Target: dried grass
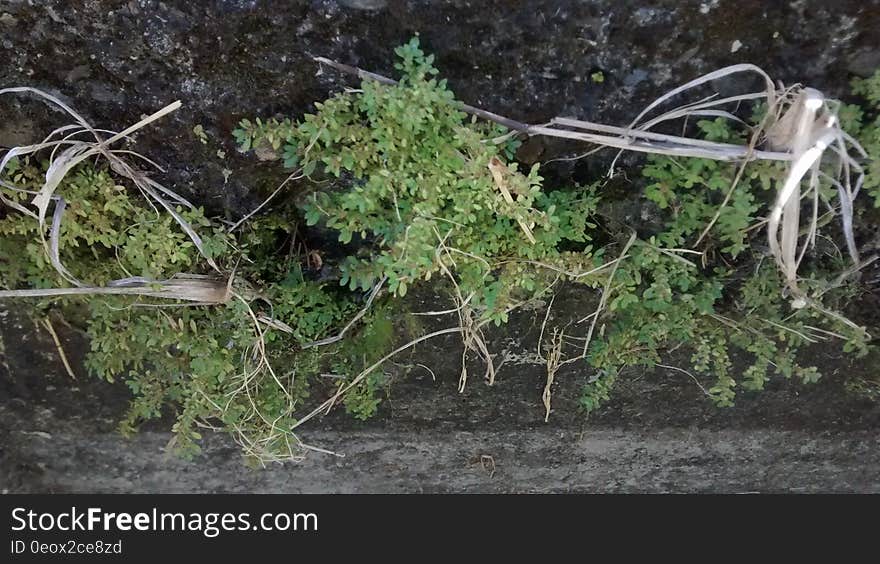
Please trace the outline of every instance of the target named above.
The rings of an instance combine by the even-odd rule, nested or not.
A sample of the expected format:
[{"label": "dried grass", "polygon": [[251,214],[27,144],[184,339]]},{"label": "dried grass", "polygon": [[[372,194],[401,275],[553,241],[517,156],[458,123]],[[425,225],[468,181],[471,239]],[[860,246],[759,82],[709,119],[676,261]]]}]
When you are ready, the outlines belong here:
[{"label": "dried grass", "polygon": [[178,300],[207,305],[226,303],[231,297],[230,280],[207,275],[187,274],[179,274],[167,280],[154,281],[139,277],[116,280],[105,286],[82,286],[67,288],[0,290],[0,299],[11,298],[32,298],[70,296],[119,295],[140,296]]}]

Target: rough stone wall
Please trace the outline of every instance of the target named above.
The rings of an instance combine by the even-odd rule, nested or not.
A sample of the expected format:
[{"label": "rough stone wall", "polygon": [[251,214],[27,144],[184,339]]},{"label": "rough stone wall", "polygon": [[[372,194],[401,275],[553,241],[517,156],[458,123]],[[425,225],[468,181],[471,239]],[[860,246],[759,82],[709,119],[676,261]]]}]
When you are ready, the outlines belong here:
[{"label": "rough stone wall", "polygon": [[[851,74],[868,74],[880,64],[880,0],[771,2],[752,0],[661,1],[497,0],[182,1],[0,0],[0,86],[33,85],[61,96],[97,126],[119,129],[179,98],[184,108],[137,134],[138,148],[167,169],[166,183],[212,210],[236,218],[278,180],[278,168],[236,151],[229,135],[240,117],[300,114],[329,93],[355,82],[329,69],[319,70],[310,57],[323,56],[393,76],[393,49],[417,32],[460,99],[524,121],[540,122],[558,114],[624,124],[651,98],[708,70],[738,62],[754,62],[785,83],[802,82],[836,95],[844,92]],[[21,491],[828,491],[879,491],[880,477],[876,433],[880,420],[878,405],[850,396],[832,379],[808,390],[782,383],[730,410],[715,410],[676,372],[646,374],[625,385],[599,415],[586,423],[573,405],[578,379],[560,377],[554,418],[543,424],[541,367],[509,368],[493,390],[475,383],[462,396],[455,393],[455,373],[443,355],[459,358],[454,342],[438,343],[429,354],[438,362],[437,381],[422,373],[398,386],[376,420],[365,425],[334,416],[315,426],[310,441],[348,453],[348,458],[313,457],[305,464],[256,473],[243,467],[235,448],[219,436],[209,440],[205,456],[193,463],[165,459],[160,449],[168,440],[168,421],[152,426],[131,442],[118,437],[113,427],[125,406],[126,390],[84,377],[72,383],[51,354],[54,346],[32,334],[28,325],[0,307],[0,324],[11,360],[0,368],[0,490]],[[36,99],[0,97],[0,147],[35,141],[67,118]],[[527,149],[532,160],[573,148],[538,144]],[[749,84],[729,82],[715,85],[722,90],[743,89]],[[77,357],[76,335],[61,335]],[[208,136],[204,144],[192,131],[200,124]],[[601,71],[601,84],[590,78]]]},{"label": "rough stone wall", "polygon": [[[766,2],[761,0],[651,1],[615,0],[215,0],[194,2],[182,0],[3,0],[0,4],[1,85],[31,85],[60,94],[96,125],[117,130],[179,98],[184,108],[139,134],[139,148],[167,168],[171,186],[190,194],[214,211],[236,210],[271,171],[237,155],[229,134],[241,117],[277,114],[300,115],[329,93],[356,82],[329,69],[320,71],[310,57],[323,56],[393,76],[393,48],[419,32],[425,49],[436,54],[439,67],[461,100],[526,121],[540,122],[558,114],[625,124],[650,99],[678,84],[722,65],[755,62],[784,83],[802,82],[836,95],[846,88],[849,72],[867,73],[880,64],[880,0]],[[0,100],[0,146],[34,140],[65,117],[37,102]],[[209,135],[205,145],[191,131],[199,123]],[[527,157],[538,159],[545,148],[538,143]],[[599,85],[590,79],[598,71],[605,79]],[[718,85],[722,88],[743,88],[736,83]]]}]

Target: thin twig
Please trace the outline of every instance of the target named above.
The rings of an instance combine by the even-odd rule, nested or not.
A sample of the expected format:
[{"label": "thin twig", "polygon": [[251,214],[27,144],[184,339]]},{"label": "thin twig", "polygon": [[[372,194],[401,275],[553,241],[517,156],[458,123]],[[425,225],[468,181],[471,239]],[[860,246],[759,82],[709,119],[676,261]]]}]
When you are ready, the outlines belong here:
[{"label": "thin twig", "polygon": [[334,405],[340,397],[359,384],[369,374],[388,360],[397,354],[409,348],[434,337],[461,332],[461,327],[451,327],[424,335],[397,348],[384,356],[361,372],[346,385],[342,387],[330,398],[306,415],[298,420],[290,429],[293,430],[327,409],[327,407]]},{"label": "thin twig", "polygon": [[[621,263],[617,261],[614,266],[607,279],[602,292],[598,306],[593,314],[578,321],[579,324],[592,316],[591,323],[584,343],[582,355],[565,361],[561,364],[565,364],[586,358],[593,334],[601,312],[605,309],[609,297],[611,285],[618,268]],[[626,255],[633,244],[635,243],[637,234],[633,232],[621,252],[621,256]]]},{"label": "thin twig", "polygon": [[227,231],[231,233],[257,213],[263,208],[286,186],[288,182],[302,178],[302,175],[296,176],[302,171],[300,169],[290,174],[262,203],[231,226]]},{"label": "thin twig", "polygon": [[657,363],[656,366],[665,369],[677,371],[687,375],[694,381],[699,388],[707,397],[711,397],[711,395],[691,372],[688,371],[679,367]]},{"label": "thin twig", "polygon": [[[348,74],[352,74],[364,79],[373,80],[380,83],[392,86],[399,84],[395,80],[352,66],[341,63],[322,57],[313,57],[314,61],[331,67]],[[460,109],[469,114],[503,125],[509,129],[520,131],[525,131],[531,127],[524,123],[478,108],[465,104],[460,104]]]},{"label": "thin twig", "polygon": [[328,345],[339,341],[345,336],[346,332],[366,314],[387,279],[384,275],[381,280],[375,284],[364,307],[346,324],[340,332],[333,336],[304,344],[300,347],[304,349]]},{"label": "thin twig", "polygon": [[50,320],[47,316],[43,321],[45,327],[51,336],[57,349],[61,360],[68,374],[72,379],[77,380],[76,376],[70,364],[63,348],[60,340]]}]

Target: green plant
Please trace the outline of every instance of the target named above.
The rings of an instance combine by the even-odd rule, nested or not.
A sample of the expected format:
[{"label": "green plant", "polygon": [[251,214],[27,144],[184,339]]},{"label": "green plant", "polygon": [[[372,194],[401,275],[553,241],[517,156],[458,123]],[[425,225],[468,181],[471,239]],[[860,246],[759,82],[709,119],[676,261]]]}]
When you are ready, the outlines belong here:
[{"label": "green plant", "polygon": [[[665,229],[658,237],[659,244],[674,247],[689,244],[712,221],[732,184],[736,175],[736,167],[714,160],[694,158],[683,159],[661,156],[651,156],[641,174],[651,182],[645,188],[645,197],[668,212],[669,220]],[[782,165],[763,161],[750,164],[746,173],[724,206],[723,213],[719,214],[711,232],[720,251],[734,257],[748,248],[747,230],[756,219],[756,212],[761,209],[762,191],[773,193],[783,175]],[[744,135],[731,129],[725,120],[718,118],[714,121],[700,120],[696,125],[708,141],[728,141],[734,138],[744,140]]]},{"label": "green plant", "polygon": [[246,453],[261,461],[288,458],[299,454],[300,448],[292,432],[297,410],[309,395],[309,388],[323,363],[317,350],[300,351],[296,345],[322,336],[350,313],[345,304],[313,282],[268,287],[265,298],[272,300],[275,317],[292,328],[293,338],[270,327],[258,329],[252,321],[247,302],[236,300],[224,306],[209,308],[181,308],[159,313],[123,307],[119,304],[105,303],[93,307],[88,331],[93,347],[86,364],[97,375],[110,380],[122,376],[136,397],[122,428],[131,432],[139,422],[161,415],[163,405],[177,406],[177,421],[174,427],[177,450],[188,454],[198,452],[199,426],[214,426],[217,421],[240,442]]},{"label": "green plant", "polygon": [[863,189],[874,198],[875,207],[880,207],[880,69],[869,78],[865,79],[857,79],[853,81],[853,93],[864,98],[868,104],[865,109],[852,105],[846,106],[847,113],[842,119],[846,119],[846,126],[851,133],[858,137],[868,156],[865,181]]},{"label": "green plant", "polygon": [[[302,206],[308,224],[322,223],[339,232],[339,242],[348,243],[358,236],[362,249],[340,265],[343,285],[366,291],[383,279],[392,295],[403,296],[417,281],[447,274],[479,318],[503,324],[512,305],[537,293],[548,280],[548,273],[527,263],[542,260],[562,268],[566,262],[589,263],[590,255],[588,229],[594,227],[589,220],[597,201],[591,189],[544,192],[537,165],[521,173],[516,163],[503,163],[498,146],[486,140],[503,132],[467,118],[459,109],[444,80],[437,80],[432,56],[424,55],[416,39],[396,50],[403,77],[395,87],[366,80],[359,91],[338,94],[315,106],[319,111],[295,123],[290,120],[242,121],[235,133],[242,150],[263,146],[283,151],[286,167],[301,167],[305,175],[320,173],[339,179],[349,189],[316,191]],[[577,253],[559,251],[562,242],[580,244]]]},{"label": "green plant", "polygon": [[[601,269],[604,252],[591,246],[597,224],[598,186],[547,192],[535,166],[525,174],[499,159],[499,149],[487,140],[504,134],[465,117],[416,39],[397,50],[403,77],[395,87],[368,80],[356,91],[337,95],[316,106],[318,113],[295,120],[243,121],[235,134],[243,150],[262,146],[283,154],[287,168],[299,167],[304,175],[335,179],[336,187],[311,193],[302,208],[310,225],[320,222],[339,232],[340,243],[358,242],[356,253],[340,265],[342,284],[364,291],[386,282],[391,293],[402,297],[414,282],[444,275],[453,286],[464,331],[470,324],[463,312],[476,312],[477,326],[488,321],[503,323],[512,308],[551,289],[554,281],[566,277],[596,288],[608,280],[609,269]],[[762,389],[770,368],[787,377],[796,376],[806,383],[819,379],[818,370],[797,364],[797,351],[804,344],[826,338],[812,324],[822,324],[845,341],[847,348],[865,352],[867,332],[826,310],[788,311],[779,289],[783,286],[772,265],[754,245],[755,227],[766,213],[785,173],[783,165],[767,161],[749,164],[740,179],[736,166],[708,159],[651,156],[642,174],[648,181],[644,197],[658,207],[665,220],[664,228],[646,241],[638,241],[619,266],[612,283],[600,333],[585,355],[598,374],[586,384],[582,404],[589,412],[609,397],[612,385],[625,366],[655,366],[663,350],[683,344],[692,347],[694,369],[715,379],[706,392],[720,405],[732,405],[737,384],[748,390]],[[746,143],[745,132],[732,129],[728,120],[699,121],[696,127],[706,141]],[[820,263],[803,283],[818,297],[829,298]],[[740,375],[734,374],[731,347],[754,360]],[[829,205],[835,198],[835,190],[824,180],[819,193]],[[699,242],[702,252],[688,253]],[[700,265],[689,259],[701,254]],[[514,197],[504,200],[505,189]]]},{"label": "green plant", "polygon": [[[159,215],[152,209],[130,198],[126,188],[118,184],[107,170],[82,167],[63,182],[62,194],[68,203],[59,241],[59,256],[77,278],[87,283],[104,284],[115,279],[140,276],[158,280],[192,268],[200,259],[191,241],[178,227],[171,215]],[[63,285],[65,281],[48,263],[40,237],[38,224],[27,216],[10,212],[0,223],[0,281],[7,289],[25,285],[30,287],[45,288]],[[21,190],[37,191],[46,165],[27,161],[13,163],[6,178]],[[206,251],[215,256],[222,254],[226,247],[226,238],[219,229],[204,238]],[[186,210],[178,208],[177,212],[195,227],[210,231],[210,224],[200,209]],[[20,191],[5,191],[6,198],[24,204],[30,200],[30,194]]]},{"label": "green plant", "polygon": [[[788,378],[795,376],[805,384],[816,382],[821,375],[815,367],[800,365],[797,354],[805,345],[825,341],[829,334],[839,335],[844,343],[844,350],[862,356],[867,353],[867,334],[864,329],[808,308],[792,310],[778,290],[780,282],[775,267],[768,261],[759,264],[743,283],[736,280],[741,275],[729,270],[716,269],[714,273],[705,273],[696,265],[666,254],[656,247],[644,245],[634,249],[631,260],[621,266],[619,288],[609,307],[609,319],[605,337],[593,346],[588,360],[601,376],[586,385],[581,405],[588,411],[595,409],[601,401],[608,399],[609,390],[623,368],[637,366],[649,368],[661,363],[664,351],[683,345],[692,349],[691,364],[695,372],[713,378],[715,383],[706,385],[706,392],[720,407],[733,405],[737,384],[750,391],[762,390],[771,372]],[[739,375],[732,371],[734,364],[732,347],[739,358],[751,359]],[[818,291],[822,283],[816,283],[812,288]]]},{"label": "green plant", "polygon": [[[38,309],[58,308],[70,321],[85,326],[92,346],[85,363],[91,373],[107,380],[123,379],[131,390],[134,398],[120,429],[129,434],[143,421],[161,416],[170,407],[176,411],[174,447],[187,456],[197,452],[201,426],[230,431],[248,455],[261,462],[298,456],[302,450],[292,431],[297,412],[321,370],[333,364],[368,362],[391,341],[391,332],[370,339],[370,354],[360,359],[360,349],[347,340],[327,350],[301,350],[301,345],[330,334],[354,313],[356,303],[344,291],[305,279],[297,255],[283,262],[273,254],[288,237],[283,217],[261,218],[251,223],[235,240],[226,231],[211,224],[198,209],[177,211],[202,234],[203,248],[228,268],[239,261],[233,300],[217,305],[156,304],[145,298],[91,296],[39,302]],[[70,203],[59,238],[60,256],[71,272],[83,281],[100,286],[127,276],[157,280],[182,272],[207,273],[211,269],[170,215],[160,215],[134,198],[105,170],[82,166],[64,180],[57,192]],[[46,259],[37,224],[25,215],[10,213],[0,221],[2,256],[0,275],[3,287],[55,287],[66,284]],[[7,180],[26,190],[40,182],[42,166],[25,161],[11,166]],[[26,202],[24,192],[4,190],[4,196]],[[352,408],[359,414],[368,414],[365,401]]]},{"label": "green plant", "polygon": [[[252,460],[264,462],[298,457],[306,447],[295,436],[298,425],[339,402],[357,419],[375,415],[393,376],[383,368],[399,332],[393,322],[402,299],[417,283],[443,286],[455,305],[439,315],[455,316],[457,326],[413,339],[412,344],[436,334],[460,333],[467,352],[476,351],[487,364],[487,379],[492,383],[495,369],[482,328],[505,323],[513,309],[551,294],[562,280],[584,285],[586,303],[600,302],[578,342],[580,354],[566,357],[573,324],[541,329],[553,337],[551,346],[539,343],[547,357],[546,411],[556,371],[563,364],[586,362],[590,372],[580,402],[587,413],[604,403],[628,367],[656,367],[670,348],[687,347],[696,379],[709,379],[703,390],[720,406],[732,405],[738,388],[760,391],[773,373],[811,384],[821,377],[817,368],[800,364],[798,353],[808,344],[836,338],[856,357],[869,352],[868,332],[835,312],[858,290],[831,275],[841,270],[840,251],[806,260],[799,283],[814,304],[793,310],[780,290],[785,285],[754,229],[766,215],[784,172],[780,164],[750,163],[736,185],[737,166],[706,159],[651,156],[643,169],[645,205],[657,206],[663,227],[639,240],[604,233],[600,202],[610,199],[600,183],[549,190],[537,165],[523,171],[513,160],[519,141],[503,128],[468,117],[415,39],[396,50],[401,80],[395,86],[372,81],[315,104],[316,112],[300,118],[243,119],[233,134],[241,149],[283,161],[309,189],[303,194],[283,194],[270,213],[249,217],[240,230],[220,228],[199,209],[176,208],[183,222],[155,210],[118,183],[113,171],[82,164],[67,175],[54,193],[67,202],[67,216],[58,234],[59,257],[77,279],[97,287],[132,278],[154,284],[182,273],[228,277],[227,299],[211,305],[155,301],[143,296],[91,296],[38,302],[36,314],[53,307],[85,327],[92,343],[86,366],[99,378],[124,380],[135,396],[121,428],[130,433],[142,422],[174,411],[174,447],[183,454],[197,453],[202,427],[228,431]],[[67,284],[47,258],[47,234],[28,216],[9,209],[0,219],[0,282],[4,288],[52,288]],[[48,164],[25,159],[6,166],[0,190],[7,201],[24,207],[42,184]],[[348,256],[325,267],[339,276],[317,277],[312,253],[300,246],[302,224],[322,226],[336,232]],[[867,113],[848,105],[840,115],[861,136],[870,157],[865,188],[878,198],[878,121],[863,126]],[[745,142],[745,135],[721,119],[696,123],[705,140]],[[855,86],[871,104],[880,105],[880,74]],[[824,180],[818,193],[831,208],[836,189]],[[199,230],[201,252],[181,224]],[[198,126],[192,132],[204,142],[204,129]],[[468,380],[463,358],[461,386]],[[313,407],[316,396],[332,398]]]},{"label": "green plant", "polygon": [[[868,332],[824,308],[791,309],[779,290],[783,284],[773,263],[753,241],[760,216],[765,213],[783,175],[779,164],[751,163],[719,214],[718,209],[735,179],[736,166],[708,160],[651,156],[641,172],[648,181],[643,196],[658,206],[666,220],[664,229],[647,241],[638,243],[617,272],[614,297],[609,301],[605,338],[594,344],[588,359],[601,376],[585,385],[581,404],[589,412],[609,397],[609,389],[627,366],[651,367],[661,363],[661,352],[685,344],[693,350],[691,361],[694,371],[715,378],[705,391],[720,407],[733,405],[737,385],[749,391],[762,390],[771,370],[787,378],[795,376],[804,383],[813,383],[822,376],[815,367],[799,365],[798,352],[805,345],[826,340],[834,334],[844,342],[844,350],[862,356],[868,353]],[[816,263],[803,282],[808,294],[837,308],[848,289],[832,285],[821,263]],[[696,124],[708,140],[727,140],[736,135],[725,121],[718,119]],[[701,265],[691,261],[696,238],[714,218],[718,217],[702,244]],[[739,376],[734,373],[731,347],[751,361]],[[835,192],[826,188],[824,199],[834,201]],[[824,265],[839,270],[840,264]]]}]

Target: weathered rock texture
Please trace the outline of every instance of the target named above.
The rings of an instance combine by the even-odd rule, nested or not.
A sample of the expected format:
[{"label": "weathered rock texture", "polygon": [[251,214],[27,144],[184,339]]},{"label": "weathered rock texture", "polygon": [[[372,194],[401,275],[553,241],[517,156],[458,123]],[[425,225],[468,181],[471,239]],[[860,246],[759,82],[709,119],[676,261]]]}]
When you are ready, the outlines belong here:
[{"label": "weathered rock texture", "polygon": [[541,367],[506,368],[493,389],[475,381],[462,396],[456,392],[457,368],[447,361],[454,340],[418,351],[420,359],[435,368],[437,382],[424,372],[396,385],[377,419],[362,425],[345,416],[332,416],[302,432],[304,441],[345,454],[345,458],[313,454],[303,463],[252,470],[243,466],[237,446],[222,437],[208,437],[203,455],[188,463],[162,452],[169,440],[168,423],[152,424],[128,441],[115,431],[127,397],[125,388],[81,378],[73,383],[54,357],[30,352],[53,350],[29,336],[23,342],[13,336],[14,325],[5,324],[7,343],[23,346],[10,356],[9,370],[0,381],[0,490],[24,492],[539,492],[880,492],[880,406],[842,391],[838,377],[808,388],[776,383],[760,395],[744,395],[736,408],[721,410],[712,407],[685,375],[663,369],[622,384],[612,402],[596,417],[586,421],[571,404],[580,380],[571,375],[561,379],[551,423],[542,423]]},{"label": "weathered rock texture", "polygon": [[[393,76],[393,48],[418,33],[461,100],[534,123],[560,114],[625,124],[649,100],[673,86],[720,66],[745,61],[756,63],[785,83],[801,82],[837,95],[845,90],[851,70],[867,74],[876,65],[880,8],[878,0],[767,2],[758,0],[696,1],[541,0],[521,1],[410,0],[328,1],[217,0],[204,2],[129,0],[5,0],[0,3],[0,43],[4,53],[0,84],[36,86],[61,94],[95,124],[117,130],[179,98],[185,107],[139,136],[142,150],[168,168],[172,184],[216,210],[235,210],[261,183],[267,169],[237,155],[229,134],[241,117],[276,114],[299,115],[332,91],[357,82],[330,69],[320,71],[311,57],[323,56]],[[4,124],[0,126],[0,146],[35,138],[64,117],[37,102],[0,100]],[[209,136],[205,145],[191,132],[200,123]],[[602,84],[590,79],[595,72],[603,73]],[[745,85],[734,83],[719,86],[737,89]]]},{"label": "weathered rock texture", "polygon": [[[179,98],[184,108],[138,134],[138,148],[167,168],[166,183],[214,211],[237,219],[278,177],[277,167],[237,153],[229,135],[239,118],[273,114],[298,115],[329,93],[355,82],[310,60],[320,55],[393,76],[393,49],[417,32],[460,99],[524,121],[539,122],[558,114],[624,124],[651,98],[710,69],[737,62],[754,62],[785,83],[801,82],[835,95],[844,93],[851,74],[869,74],[880,62],[880,1],[806,1],[708,0],[703,2],[598,0],[472,1],[413,0],[209,1],[0,0],[0,86],[31,85],[60,95],[97,126],[119,129]],[[438,381],[424,373],[396,386],[379,419],[364,426],[334,416],[315,426],[310,442],[347,452],[346,459],[313,455],[305,464],[254,472],[241,466],[236,449],[219,437],[209,440],[205,456],[193,463],[165,459],[160,448],[169,440],[165,423],[127,442],[114,433],[114,422],[124,408],[126,391],[81,376],[73,383],[49,355],[53,347],[26,335],[31,329],[8,315],[3,324],[9,360],[0,380],[0,490],[31,491],[880,491],[880,458],[877,434],[880,413],[876,405],[848,394],[834,379],[807,390],[783,384],[730,410],[711,409],[685,375],[661,371],[630,382],[598,417],[586,422],[574,409],[578,375],[561,379],[554,419],[542,423],[540,367],[511,368],[491,391],[476,381],[462,397],[455,393],[455,341],[431,345]],[[67,118],[38,100],[0,98],[0,146],[35,141]],[[577,148],[538,144],[528,147],[530,160]],[[744,89],[750,84],[731,80],[715,86],[723,91]],[[558,174],[589,175],[589,163]],[[204,141],[192,133],[198,123],[208,135]],[[75,337],[64,341],[76,351]]]}]

